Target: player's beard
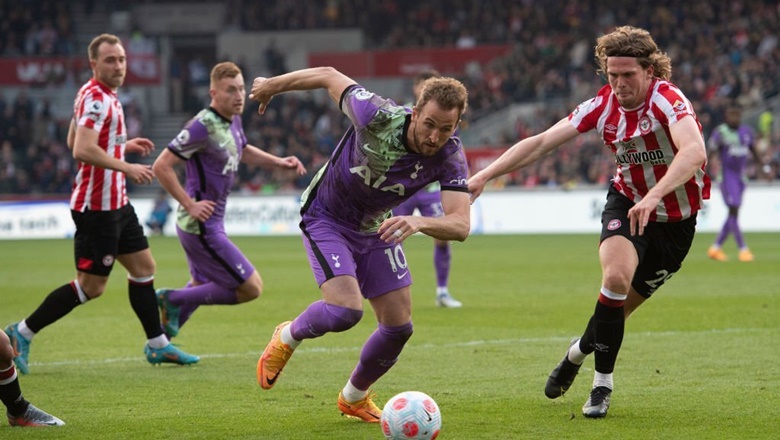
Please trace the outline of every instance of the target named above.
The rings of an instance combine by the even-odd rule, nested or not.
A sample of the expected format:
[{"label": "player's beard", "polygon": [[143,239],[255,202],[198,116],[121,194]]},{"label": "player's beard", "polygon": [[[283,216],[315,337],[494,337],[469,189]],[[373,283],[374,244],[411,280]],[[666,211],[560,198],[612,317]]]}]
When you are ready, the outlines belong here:
[{"label": "player's beard", "polygon": [[418,137],[417,128],[417,121],[414,121],[414,126],[412,129],[414,145],[414,148],[418,154],[425,156],[433,156],[439,151],[440,147],[436,145],[431,143],[423,136]]},{"label": "player's beard", "polygon": [[114,90],[118,89],[123,83],[125,78],[125,73],[119,74],[111,74],[105,75],[99,78],[103,83],[107,85]]}]

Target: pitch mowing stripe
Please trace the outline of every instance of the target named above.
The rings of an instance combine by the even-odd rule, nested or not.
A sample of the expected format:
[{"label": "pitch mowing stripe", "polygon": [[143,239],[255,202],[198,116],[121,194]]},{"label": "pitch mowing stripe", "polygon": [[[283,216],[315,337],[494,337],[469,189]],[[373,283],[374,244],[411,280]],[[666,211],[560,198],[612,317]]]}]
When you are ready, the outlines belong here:
[{"label": "pitch mowing stripe", "polygon": [[[409,343],[404,350],[461,348],[476,346],[495,346],[525,343],[569,342],[573,336],[557,336],[553,337],[520,338],[508,339],[478,340],[437,344],[426,343],[422,344]],[[728,334],[769,333],[780,330],[776,328],[727,328],[725,329],[715,329],[688,331],[654,331],[630,333],[625,336],[627,339],[651,337],[677,337],[681,335],[705,335]],[[48,362],[31,362],[29,366],[59,366],[92,365],[124,363],[135,363],[144,358],[144,354],[138,356],[87,360],[68,360]],[[309,354],[355,352],[359,351],[362,347],[316,347],[308,348],[304,346],[296,350],[296,354]],[[258,357],[262,351],[247,351],[245,352],[198,354],[201,359],[240,358],[247,357]]]}]

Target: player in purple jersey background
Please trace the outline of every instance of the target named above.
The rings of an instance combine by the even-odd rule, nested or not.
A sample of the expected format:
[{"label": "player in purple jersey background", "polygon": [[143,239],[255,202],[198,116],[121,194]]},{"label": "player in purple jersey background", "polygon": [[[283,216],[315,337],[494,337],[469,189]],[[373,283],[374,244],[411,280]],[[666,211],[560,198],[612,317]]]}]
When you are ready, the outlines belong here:
[{"label": "player in purple jersey background", "polygon": [[[259,113],[263,113],[273,95],[294,90],[326,89],[330,97],[350,119],[352,124],[325,165],[319,171],[302,197],[302,232],[311,267],[323,298],[313,303],[293,320],[279,324],[258,362],[257,370],[258,382],[264,390],[275,386],[282,370],[302,340],[351,329],[362,319],[364,301],[368,299],[378,322],[377,328],[362,348],[358,364],[336,400],[342,414],[373,423],[379,423],[381,411],[374,402],[370,387],[394,365],[412,332],[411,274],[402,247],[403,240],[418,232],[443,240],[466,240],[470,227],[470,211],[467,185],[468,167],[460,140],[454,135],[467,104],[467,91],[459,81],[451,78],[432,78],[424,84],[420,99],[411,111],[358,85],[351,79],[329,66],[301,70],[270,78],[255,78],[249,98],[259,102]],[[432,182],[441,183],[443,215],[439,217],[392,216],[392,209]]]},{"label": "player in purple jersey background", "polygon": [[[436,305],[440,307],[453,308],[462,307],[462,303],[454,298],[450,293],[448,288],[451,263],[451,247],[448,241],[434,239],[434,264],[437,285],[435,299]],[[412,215],[417,209],[421,216],[436,217],[443,215],[441,204],[441,190],[438,182],[434,182],[412,196],[393,210],[393,215]],[[431,69],[422,71],[415,76],[413,82],[413,90],[415,102],[419,97],[423,83],[429,78],[442,76],[436,71]],[[416,103],[412,102],[405,105],[411,108]]]},{"label": "player in purple jersey background", "polygon": [[[761,160],[755,146],[755,136],[751,127],[741,124],[741,109],[735,104],[726,109],[725,122],[717,126],[713,131],[707,143],[709,156],[717,155],[720,163],[720,186],[723,199],[728,209],[728,215],[715,241],[708,250],[708,256],[714,260],[723,262],[727,261],[728,257],[721,247],[731,233],[739,249],[738,257],[740,261],[749,262],[754,260],[754,256],[747,246],[738,222],[739,210],[742,204],[742,198],[746,185],[746,169],[748,162],[748,153],[752,155],[757,164],[761,165]],[[759,165],[759,170],[764,169]]]},{"label": "player in purple jersey background", "polygon": [[[233,304],[248,302],[260,296],[264,287],[259,273],[238,248],[227,237],[224,226],[225,208],[239,164],[244,163],[265,167],[275,167],[292,170],[301,176],[307,171],[295,156],[282,158],[266,152],[248,143],[240,120],[245,104],[244,78],[239,67],[231,62],[222,62],[212,68],[210,80],[210,107],[202,110],[191,120],[155,161],[153,169],[162,186],[179,202],[176,229],[190,268],[191,280],[183,289],[158,289],[157,294],[164,328],[169,337],[176,336],[183,325],[200,305]],[[186,161],[186,182],[184,187],[179,183],[175,168]]]}]

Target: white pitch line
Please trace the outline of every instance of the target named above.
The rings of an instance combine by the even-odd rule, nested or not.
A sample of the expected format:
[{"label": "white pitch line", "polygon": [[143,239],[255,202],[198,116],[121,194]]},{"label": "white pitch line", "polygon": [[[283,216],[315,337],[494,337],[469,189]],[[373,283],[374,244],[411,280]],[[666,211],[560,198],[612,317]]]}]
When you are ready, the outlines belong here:
[{"label": "white pitch line", "polygon": [[[427,349],[442,349],[492,345],[503,345],[525,343],[569,342],[572,336],[556,336],[552,337],[521,338],[465,341],[440,344],[418,344],[410,343],[404,350]],[[780,331],[780,328],[728,328],[724,329],[716,329],[689,331],[655,331],[628,333],[624,336],[628,339],[638,337],[676,337],[682,335],[697,335],[738,334]],[[143,354],[139,356],[88,360],[68,360],[48,362],[31,362],[29,366],[55,366],[90,365],[139,362],[143,358]],[[309,348],[301,347],[295,351],[300,354],[358,352],[362,347],[313,347]],[[248,351],[246,352],[199,354],[200,359],[212,359],[260,356],[261,351]]]}]

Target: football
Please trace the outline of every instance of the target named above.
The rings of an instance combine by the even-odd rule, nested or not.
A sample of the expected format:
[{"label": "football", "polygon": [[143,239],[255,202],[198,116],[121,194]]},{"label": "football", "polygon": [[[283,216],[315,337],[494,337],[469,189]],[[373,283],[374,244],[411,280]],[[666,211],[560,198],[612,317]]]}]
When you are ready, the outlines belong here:
[{"label": "football", "polygon": [[442,420],[438,405],[429,395],[418,391],[406,391],[392,397],[384,406],[380,422],[381,428],[386,439],[391,440],[402,440],[406,439],[427,440],[436,439],[440,432]]}]

